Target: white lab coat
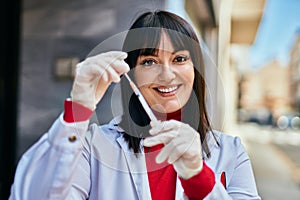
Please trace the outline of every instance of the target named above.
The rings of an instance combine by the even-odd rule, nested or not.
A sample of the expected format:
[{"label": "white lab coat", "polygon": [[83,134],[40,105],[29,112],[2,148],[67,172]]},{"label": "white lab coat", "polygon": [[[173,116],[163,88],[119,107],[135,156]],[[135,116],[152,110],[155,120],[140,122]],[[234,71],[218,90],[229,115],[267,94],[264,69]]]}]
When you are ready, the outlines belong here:
[{"label": "white lab coat", "polygon": [[[137,199],[144,200],[151,199],[145,162],[145,156],[143,152],[137,158],[129,148],[122,136],[122,129],[116,125],[120,120],[120,118],[116,118],[106,125],[98,126],[95,124],[91,125],[87,133],[88,121],[76,123],[65,123],[62,114],[55,122],[47,133],[42,136],[22,157],[19,163],[16,171],[14,183],[12,186],[10,200],[26,200],[67,199],[118,200],[122,199],[131,200]],[[257,200],[261,198],[257,194],[256,186],[249,158],[239,138],[226,135],[216,131],[216,136],[221,146],[217,145],[211,134],[208,134],[208,142],[211,153],[210,159],[204,158],[208,166],[215,172],[216,178],[216,183],[213,190],[204,198],[208,200],[245,199]],[[187,199],[180,182],[177,178],[176,191],[176,199]],[[220,174],[225,171],[227,184],[225,188],[220,181]],[[69,141],[68,136],[76,134],[77,140],[73,142]]]}]

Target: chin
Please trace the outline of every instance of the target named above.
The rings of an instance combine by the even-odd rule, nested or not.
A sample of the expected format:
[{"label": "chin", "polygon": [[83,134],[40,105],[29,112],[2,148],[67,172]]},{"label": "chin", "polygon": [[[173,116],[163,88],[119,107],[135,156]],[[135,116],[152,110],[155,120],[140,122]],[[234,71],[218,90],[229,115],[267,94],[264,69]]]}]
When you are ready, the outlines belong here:
[{"label": "chin", "polygon": [[179,102],[174,103],[168,103],[164,105],[160,104],[157,104],[150,107],[157,112],[164,113],[171,113],[176,111],[182,108],[183,106],[179,104],[178,103]]}]

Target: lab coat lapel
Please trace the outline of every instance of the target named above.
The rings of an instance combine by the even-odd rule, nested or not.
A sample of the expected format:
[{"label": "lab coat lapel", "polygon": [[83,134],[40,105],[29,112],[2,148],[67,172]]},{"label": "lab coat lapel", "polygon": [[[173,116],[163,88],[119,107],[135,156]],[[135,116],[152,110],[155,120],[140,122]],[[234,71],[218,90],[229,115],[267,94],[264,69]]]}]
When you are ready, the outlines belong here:
[{"label": "lab coat lapel", "polygon": [[145,156],[143,152],[138,155],[138,157],[137,158],[133,152],[134,151],[129,150],[127,142],[125,141],[123,137],[119,137],[117,140],[121,147],[123,152],[126,159],[127,165],[133,182],[139,199],[144,200],[151,200],[151,196],[150,189],[148,181],[147,169],[146,168]]}]

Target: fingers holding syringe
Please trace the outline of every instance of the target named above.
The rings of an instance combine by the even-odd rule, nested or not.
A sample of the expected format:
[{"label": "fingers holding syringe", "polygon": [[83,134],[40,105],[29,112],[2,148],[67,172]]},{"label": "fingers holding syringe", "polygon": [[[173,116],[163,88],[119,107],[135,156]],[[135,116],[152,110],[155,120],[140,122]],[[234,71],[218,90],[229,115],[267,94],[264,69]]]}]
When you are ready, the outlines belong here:
[{"label": "fingers holding syringe", "polygon": [[169,120],[171,121],[166,121],[162,122],[158,121],[154,123],[155,122],[151,122],[152,129],[149,130],[149,132],[151,136],[144,139],[144,146],[150,147],[159,144],[167,144],[174,139],[178,137],[180,132],[181,122],[174,120]]},{"label": "fingers holding syringe", "polygon": [[128,73],[130,69],[129,65],[123,60],[118,60],[114,61],[111,65],[111,69],[113,69],[114,73],[115,71],[118,77],[117,79],[114,79],[114,82],[119,82],[120,80],[120,76],[124,74],[124,73]]},{"label": "fingers holding syringe", "polygon": [[74,102],[77,102],[93,110],[95,109],[97,104],[101,99],[106,91],[111,82],[116,82],[120,81],[120,75],[130,70],[124,60],[127,56],[127,53],[114,51],[99,54],[95,56],[89,57],[83,61],[77,64],[75,76],[71,93],[71,97]]},{"label": "fingers holding syringe", "polygon": [[172,130],[177,130],[181,127],[182,123],[178,121],[174,120],[171,120],[167,121],[162,121],[164,122],[158,121],[151,121],[150,124],[152,128],[149,131],[150,135],[154,136],[160,133],[165,132]]},{"label": "fingers holding syringe", "polygon": [[145,138],[143,142],[143,145],[147,147],[151,147],[160,144],[167,144],[172,140],[178,136],[179,132],[176,130],[172,130],[167,132],[166,132]]},{"label": "fingers holding syringe", "polygon": [[120,80],[120,76],[125,73],[127,73],[130,69],[128,65],[124,60],[127,56],[127,52],[117,51],[112,51],[108,52],[102,53],[92,57],[87,58],[84,62],[85,62],[85,64],[93,65],[97,65],[98,67],[97,71],[100,72],[100,80],[101,80],[107,83],[115,82],[119,82]]},{"label": "fingers holding syringe", "polygon": [[105,67],[103,68],[103,72],[101,75],[102,80],[105,82],[111,83],[112,82],[119,82],[120,80],[120,76],[125,73],[127,73],[130,69],[127,63],[126,64],[124,60],[116,60],[112,63],[107,63]]}]

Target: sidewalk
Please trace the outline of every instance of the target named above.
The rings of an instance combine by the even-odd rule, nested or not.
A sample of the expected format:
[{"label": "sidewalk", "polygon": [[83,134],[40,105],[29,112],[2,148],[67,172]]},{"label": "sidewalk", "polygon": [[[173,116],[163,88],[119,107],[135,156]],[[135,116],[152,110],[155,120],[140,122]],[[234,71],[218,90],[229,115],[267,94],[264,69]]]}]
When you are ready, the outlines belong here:
[{"label": "sidewalk", "polygon": [[[274,148],[277,148],[278,153],[289,167],[291,172],[292,172],[293,178],[295,180],[299,187],[300,189],[300,146],[291,145],[283,144],[274,144]],[[299,198],[300,200],[300,197]]]},{"label": "sidewalk", "polygon": [[[252,164],[256,180],[258,191],[263,200],[280,200],[284,199],[291,200],[298,200],[300,196],[300,183],[298,177],[300,177],[299,159],[300,151],[299,145],[295,145],[298,141],[294,138],[286,138],[291,137],[284,132],[276,133],[271,129],[267,129],[251,124],[243,124],[236,127],[235,134],[241,137],[244,144],[251,159]],[[291,136],[295,137],[295,135]]]}]

